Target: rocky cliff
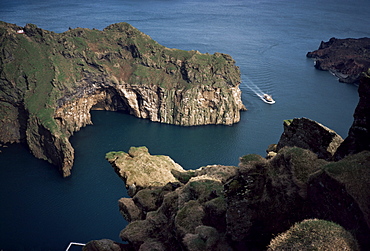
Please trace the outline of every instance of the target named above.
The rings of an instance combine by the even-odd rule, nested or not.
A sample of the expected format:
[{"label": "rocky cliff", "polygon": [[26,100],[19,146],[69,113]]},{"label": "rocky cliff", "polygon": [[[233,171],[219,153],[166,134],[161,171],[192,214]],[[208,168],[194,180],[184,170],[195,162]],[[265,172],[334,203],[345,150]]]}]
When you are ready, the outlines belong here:
[{"label": "rocky cliff", "polygon": [[361,77],[358,91],[359,95],[359,102],[356,108],[353,116],[354,120],[347,137],[336,152],[334,156],[335,159],[338,160],[348,155],[354,154],[366,150],[370,150],[370,70],[363,73]]},{"label": "rocky cliff", "polygon": [[315,68],[329,71],[337,77],[338,77],[339,81],[347,83],[357,83],[362,72],[366,71],[370,66],[370,38],[365,38],[355,39],[351,38],[343,39],[332,38],[327,42],[322,41],[317,51],[307,52],[307,57],[315,59]]},{"label": "rocky cliff", "polygon": [[[121,245],[119,250],[204,250],[288,250],[302,247],[315,246],[320,250],[336,250],[340,247],[349,250],[366,250],[370,245],[370,189],[368,185],[370,178],[370,155],[366,133],[370,128],[367,122],[368,92],[369,74],[364,74],[359,87],[360,101],[354,116],[355,120],[348,137],[344,141],[335,132],[321,124],[306,118],[298,118],[284,121],[284,131],[278,143],[268,148],[269,158],[251,154],[241,157],[238,167],[216,165],[203,167],[199,169],[186,171],[169,161],[167,165],[161,164],[153,169],[147,168],[144,176],[148,178],[145,183],[140,183],[140,188],[131,193],[132,197],[119,199],[119,210],[129,223],[119,236],[128,243]],[[135,172],[136,168],[132,163],[133,157],[138,164],[148,162],[149,154],[147,148],[131,148],[129,153],[115,152],[107,154],[107,158],[115,169],[120,166],[118,174],[126,181],[128,173]],[[87,244],[84,250],[102,250],[97,247],[108,242],[97,240]],[[154,184],[149,177],[161,177],[164,170],[171,178],[167,184],[168,177]],[[151,156],[154,160],[163,156]],[[139,151],[145,154],[134,154]],[[110,245],[118,246],[117,242]],[[137,183],[131,180],[131,184]]]},{"label": "rocky cliff", "polygon": [[[131,198],[123,198],[119,200],[119,210],[130,224],[119,235],[128,244],[121,244],[119,250],[265,250],[270,242],[270,250],[284,250],[284,246],[304,246],[319,245],[318,248],[330,247],[322,250],[335,250],[339,246],[346,246],[350,250],[365,250],[369,246],[370,226],[370,190],[368,184],[370,177],[370,152],[366,151],[347,157],[338,162],[325,161],[309,150],[296,147],[282,147],[273,158],[268,159],[252,154],[244,156],[240,159],[239,167],[215,165],[202,167],[196,170],[185,171],[166,156],[151,156],[145,147],[132,147],[128,153],[114,152],[107,154],[107,158],[115,169],[119,166],[118,173],[125,181],[129,189],[132,184],[138,184],[136,191],[131,190]],[[104,250],[98,248],[100,241],[92,241],[83,250]],[[286,231],[296,223],[304,221],[285,233],[273,240],[273,236]],[[139,163],[154,163],[155,168],[146,166]],[[138,163],[139,171],[133,164],[133,158]],[[316,217],[321,221],[305,221]],[[327,234],[318,236],[319,232]],[[102,244],[108,242],[102,239]],[[117,247],[117,243],[110,243]]]},{"label": "rocky cliff", "polygon": [[342,137],[332,130],[315,121],[305,118],[297,118],[290,120],[284,120],[284,131],[276,147],[276,151],[278,151],[284,147],[298,147],[309,150],[315,153],[320,158],[330,160],[333,156],[343,141]]},{"label": "rocky cliff", "polygon": [[187,126],[195,125],[218,124],[230,125],[239,121],[241,110],[246,110],[241,100],[240,81],[240,72],[234,61],[229,55],[218,53],[212,55],[167,48],[159,44],[127,23],[112,24],[102,31],[78,28],[59,34],[41,29],[31,24],[21,27],[0,21],[0,143],[25,141],[35,156],[47,160],[60,168],[64,176],[69,176],[73,164],[74,152],[69,140],[70,136],[84,126],[91,123],[90,109],[121,110],[140,118],[144,118],[159,122]]},{"label": "rocky cliff", "polygon": [[[214,165],[186,171],[167,165],[166,173],[171,170],[171,182],[156,187],[148,180],[140,186],[140,190],[132,194],[132,198],[122,198],[119,202],[119,209],[129,224],[119,235],[127,244],[119,244],[105,240],[92,241],[85,246],[83,250],[103,250],[100,246],[117,250],[313,250],[367,250],[370,245],[370,171],[369,122],[369,72],[362,74],[359,89],[360,100],[354,115],[354,121],[348,136],[344,141],[333,131],[317,122],[304,118],[288,120],[284,121],[284,131],[278,143],[268,147],[268,158],[253,154],[242,156],[238,167]],[[122,164],[120,169],[131,170],[130,158],[124,153],[110,153],[106,156],[116,170],[116,161]],[[144,161],[149,153],[146,148]],[[156,167],[155,172],[160,172]]]}]

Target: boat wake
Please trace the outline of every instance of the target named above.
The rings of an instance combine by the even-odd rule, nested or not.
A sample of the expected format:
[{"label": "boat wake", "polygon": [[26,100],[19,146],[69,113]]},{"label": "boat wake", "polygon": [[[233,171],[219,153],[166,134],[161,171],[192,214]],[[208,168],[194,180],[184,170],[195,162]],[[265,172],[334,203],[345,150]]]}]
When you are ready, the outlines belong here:
[{"label": "boat wake", "polygon": [[[263,101],[266,103],[272,104],[276,102],[274,101],[273,101],[271,96],[265,93],[256,85],[252,82],[249,78],[245,77],[247,81],[247,83],[243,82],[246,87],[248,88]],[[266,100],[266,95],[271,98],[272,101]]]}]

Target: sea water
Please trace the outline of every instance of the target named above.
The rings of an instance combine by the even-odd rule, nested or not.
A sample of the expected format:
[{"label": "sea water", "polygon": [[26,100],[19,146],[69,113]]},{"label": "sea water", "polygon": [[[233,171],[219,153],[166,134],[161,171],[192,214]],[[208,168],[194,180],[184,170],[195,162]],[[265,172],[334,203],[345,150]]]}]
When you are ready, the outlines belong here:
[{"label": "sea water", "polygon": [[[23,26],[30,22],[44,29],[61,32],[78,27],[102,29],[110,24],[118,22],[128,22],[164,46],[186,50],[197,50],[203,53],[220,52],[230,54],[240,68],[242,79],[241,88],[243,101],[248,110],[242,113],[240,122],[232,126],[213,126],[182,127],[155,123],[134,117],[127,114],[101,111],[92,112],[93,125],[82,129],[70,139],[75,149],[75,162],[71,177],[63,179],[55,168],[44,161],[34,158],[25,146],[17,144],[1,149],[0,158],[0,250],[64,250],[71,241],[86,242],[92,239],[109,238],[120,242],[119,233],[127,223],[119,214],[117,199],[127,196],[123,182],[104,158],[106,152],[118,150],[127,151],[130,146],[147,146],[151,154],[169,155],[187,170],[210,164],[237,165],[240,157],[251,152],[265,156],[265,150],[269,144],[277,143],[283,130],[283,120],[298,117],[305,117],[318,121],[345,137],[353,120],[352,116],[358,101],[357,86],[339,83],[330,73],[314,69],[312,60],[305,58],[307,52],[317,49],[322,40],[326,41],[333,37],[341,38],[370,36],[368,11],[370,2],[366,0],[349,1],[345,0],[312,0],[308,1],[266,0],[159,0],[55,1],[33,0],[0,1],[0,20]],[[273,96],[276,102],[273,106],[265,103],[257,95],[254,87]]]}]

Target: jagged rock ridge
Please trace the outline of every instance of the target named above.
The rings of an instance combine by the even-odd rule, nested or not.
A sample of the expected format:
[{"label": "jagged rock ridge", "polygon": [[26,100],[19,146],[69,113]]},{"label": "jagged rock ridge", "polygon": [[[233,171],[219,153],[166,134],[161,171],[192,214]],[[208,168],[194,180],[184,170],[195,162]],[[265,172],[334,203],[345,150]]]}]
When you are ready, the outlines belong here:
[{"label": "jagged rock ridge", "polygon": [[[31,24],[21,27],[0,21],[0,143],[25,141],[35,156],[47,160],[60,168],[65,176],[70,175],[70,170],[73,164],[74,152],[69,140],[70,136],[84,126],[91,123],[90,109],[119,110],[124,111],[140,118],[144,118],[159,122],[187,126],[195,125],[218,124],[232,125],[240,120],[240,110],[246,110],[241,100],[240,81],[240,72],[234,61],[229,55],[218,53],[212,55],[167,48],[159,44],[127,23],[112,24],[102,31],[78,28],[59,34],[41,29]],[[25,33],[16,33],[22,28]]]}]

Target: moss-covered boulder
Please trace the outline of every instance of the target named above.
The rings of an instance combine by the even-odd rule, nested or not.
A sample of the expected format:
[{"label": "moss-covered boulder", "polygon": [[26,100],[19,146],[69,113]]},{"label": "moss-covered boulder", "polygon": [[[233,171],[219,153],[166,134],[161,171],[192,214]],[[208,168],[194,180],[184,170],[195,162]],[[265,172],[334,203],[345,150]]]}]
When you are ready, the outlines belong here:
[{"label": "moss-covered boulder", "polygon": [[334,251],[340,250],[357,251],[360,251],[357,242],[351,234],[339,225],[329,221],[314,219],[309,220],[305,220],[292,226],[289,230],[275,237],[270,243],[267,251],[301,250]]}]

